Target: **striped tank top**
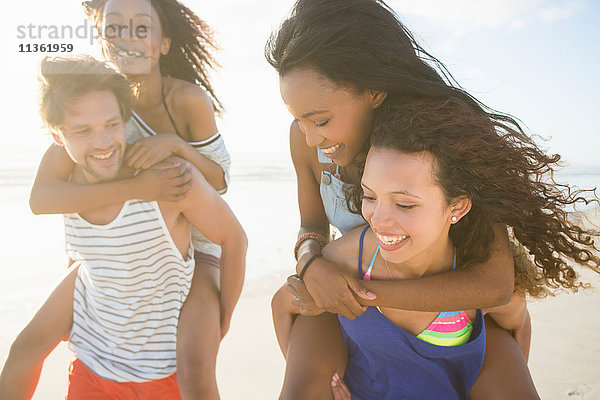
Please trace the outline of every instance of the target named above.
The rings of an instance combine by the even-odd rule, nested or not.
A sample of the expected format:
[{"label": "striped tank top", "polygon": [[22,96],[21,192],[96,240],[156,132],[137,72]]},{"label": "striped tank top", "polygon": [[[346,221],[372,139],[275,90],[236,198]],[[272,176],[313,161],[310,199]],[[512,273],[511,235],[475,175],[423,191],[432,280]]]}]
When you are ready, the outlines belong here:
[{"label": "striped tank top", "polygon": [[[197,152],[217,164],[223,169],[225,182],[229,186],[231,160],[230,156],[225,146],[225,142],[218,131],[212,137],[200,142],[188,142]],[[125,125],[126,131],[127,143],[130,144],[140,139],[158,135],[158,133],[148,126],[135,111],[132,110],[132,115]],[[195,250],[199,252],[217,257],[221,256],[221,250],[220,246],[209,241],[202,233],[192,226],[192,242]],[[226,190],[218,192],[223,195]]]},{"label": "striped tank top", "polygon": [[184,260],[172,239],[157,203],[137,200],[126,201],[117,217],[107,225],[93,225],[76,214],[64,215],[67,252],[70,258],[78,262],[79,266],[75,287],[73,309],[73,324],[69,340],[69,346],[79,360],[100,377],[117,382],[143,382],[164,378],[174,373],[176,368],[176,334],[180,310],[189,292],[194,269],[194,261],[191,247]]},{"label": "striped tank top", "polygon": [[[432,322],[421,332],[415,337],[429,343],[440,346],[457,346],[468,342],[471,336],[473,329],[473,324],[468,315],[465,311],[453,311],[449,312],[440,312]],[[365,226],[360,236],[358,264],[359,274],[363,280],[371,280],[371,273],[380,247],[378,245],[366,271],[363,275],[362,268],[362,259],[364,236],[369,226]],[[453,266],[454,271],[456,267],[456,249],[454,249]],[[380,313],[382,311],[377,307]]]}]

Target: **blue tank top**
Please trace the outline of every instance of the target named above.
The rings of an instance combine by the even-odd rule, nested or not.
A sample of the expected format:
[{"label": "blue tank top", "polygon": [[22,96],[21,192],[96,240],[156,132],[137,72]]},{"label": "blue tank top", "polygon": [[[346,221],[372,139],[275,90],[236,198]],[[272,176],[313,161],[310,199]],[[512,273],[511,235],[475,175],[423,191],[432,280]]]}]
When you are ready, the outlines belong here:
[{"label": "blue tank top", "polygon": [[[321,172],[320,192],[323,204],[329,223],[339,230],[343,235],[357,227],[365,224],[366,222],[362,216],[351,213],[348,208],[344,193],[344,182],[337,178],[328,171]],[[318,158],[320,163],[328,164],[333,162],[324,156],[321,150],[317,148]]]},{"label": "blue tank top", "polygon": [[[374,307],[369,307],[362,315],[353,320],[339,316],[343,339],[348,347],[349,357],[344,380],[352,395],[353,400],[429,399],[442,400],[469,399],[468,393],[478,374],[483,362],[485,350],[485,329],[482,312],[478,308],[469,342],[456,346],[439,346],[426,342],[407,332],[388,319]],[[359,244],[359,254],[362,254],[362,235]],[[362,257],[359,257],[359,270],[362,269]]]}]

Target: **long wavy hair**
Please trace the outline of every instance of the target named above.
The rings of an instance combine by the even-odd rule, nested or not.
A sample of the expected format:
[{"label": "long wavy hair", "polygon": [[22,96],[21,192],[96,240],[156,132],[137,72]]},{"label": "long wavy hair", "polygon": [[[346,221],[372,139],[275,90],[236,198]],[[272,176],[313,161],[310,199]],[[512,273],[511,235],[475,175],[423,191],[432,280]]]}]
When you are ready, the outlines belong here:
[{"label": "long wavy hair", "polygon": [[[494,236],[492,226],[498,223],[509,226],[514,239],[513,254],[515,261],[515,289],[539,298],[559,288],[575,291],[587,285],[579,281],[573,262],[600,273],[600,260],[594,239],[600,232],[582,227],[569,219],[568,209],[580,204],[599,203],[595,190],[574,189],[565,184],[556,183],[553,176],[560,159],[559,155],[548,155],[528,137],[511,130],[501,130],[479,109],[457,98],[441,99],[422,98],[403,103],[391,103],[377,111],[370,143],[372,147],[392,149],[405,153],[430,152],[435,158],[434,171],[436,182],[442,189],[449,204],[461,196],[468,196],[472,202],[472,207],[468,214],[450,228],[449,234],[456,247],[462,269],[488,260]],[[349,200],[355,211],[359,209],[363,192],[359,185],[352,185],[349,191]]]},{"label": "long wavy hair", "polygon": [[[208,78],[208,71],[219,66],[215,59],[214,54],[218,49],[213,37],[213,32],[208,25],[186,6],[176,0],[148,0],[157,12],[163,31],[164,36],[171,38],[171,46],[168,54],[159,56],[160,70],[162,75],[180,79],[191,83],[200,85],[207,91],[213,102],[216,112],[223,112],[223,107],[216,95]],[[103,11],[108,0],[89,0],[82,3],[86,14],[95,25],[100,35],[102,35],[102,21]]]},{"label": "long wavy hair", "polygon": [[311,68],[341,87],[345,87],[360,93],[368,89],[382,91],[389,94],[383,104],[409,101],[413,98],[429,97],[434,98],[444,98],[455,97],[476,108],[500,129],[506,129],[524,133],[519,123],[512,117],[487,107],[460,87],[444,64],[420,46],[392,9],[383,0],[297,0],[289,16],[271,36],[265,47],[265,55],[268,62],[283,76],[295,68]]}]

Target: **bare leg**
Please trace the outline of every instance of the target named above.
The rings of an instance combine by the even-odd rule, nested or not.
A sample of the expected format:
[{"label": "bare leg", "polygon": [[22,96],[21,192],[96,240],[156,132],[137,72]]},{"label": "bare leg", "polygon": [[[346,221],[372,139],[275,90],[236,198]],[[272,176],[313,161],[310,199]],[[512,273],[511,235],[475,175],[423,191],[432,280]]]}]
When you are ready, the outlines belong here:
[{"label": "bare leg", "polygon": [[70,333],[73,321],[73,295],[78,267],[74,265],[69,273],[51,294],[29,323],[17,337],[11,347],[9,355],[0,376],[0,399],[31,399],[38,383],[43,363],[48,354],[63,340],[67,340]]},{"label": "bare leg", "polygon": [[286,290],[286,285],[285,285],[279,289],[273,297],[271,303],[272,314],[274,326],[278,343],[285,359],[287,355],[287,351],[294,320],[299,311],[293,313],[292,307],[294,307],[291,303],[294,295]]},{"label": "bare leg", "polygon": [[212,265],[197,262],[190,292],[182,308],[179,318],[177,340],[177,379],[182,399],[219,400],[219,396],[216,379],[216,359],[221,339],[220,322],[220,302],[218,286],[219,278],[219,269]]},{"label": "bare leg", "polygon": [[506,331],[501,328],[487,315],[485,319],[486,329],[486,348],[483,366],[470,392],[472,400],[482,399],[489,400],[500,399],[540,399],[538,395],[529,372],[524,356],[513,337]]},{"label": "bare leg", "polygon": [[287,361],[285,375],[280,400],[320,400],[333,399],[331,385],[332,377],[336,371],[340,377],[344,375],[347,359],[347,349],[343,341],[337,316],[327,313],[311,317],[299,316],[295,319],[289,339],[289,344],[287,350]]}]

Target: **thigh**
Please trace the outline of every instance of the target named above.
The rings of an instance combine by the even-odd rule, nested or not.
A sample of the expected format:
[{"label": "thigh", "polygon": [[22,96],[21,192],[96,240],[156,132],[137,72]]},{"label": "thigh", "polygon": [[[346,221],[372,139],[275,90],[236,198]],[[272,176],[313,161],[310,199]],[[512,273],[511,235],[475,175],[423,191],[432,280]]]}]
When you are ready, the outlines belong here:
[{"label": "thigh", "polygon": [[331,387],[331,380],[335,372],[343,376],[347,360],[347,349],[342,337],[339,322],[337,316],[327,313],[309,317],[298,316],[294,322],[290,336],[287,352],[287,360],[283,386],[280,399],[298,400],[305,399],[333,399]]},{"label": "thigh", "polygon": [[483,366],[470,392],[470,396],[473,400],[482,399],[490,400],[497,399],[539,399],[525,360],[521,351],[513,337],[506,331],[498,326],[491,317],[485,316],[486,330],[486,348]]},{"label": "thigh", "polygon": [[36,353],[43,353],[44,358],[60,341],[68,339],[73,323],[73,296],[78,269],[78,264],[74,263],[71,270],[55,289],[37,312],[32,319],[19,335],[16,342],[29,350],[35,350]]},{"label": "thigh", "polygon": [[220,340],[220,315],[219,280],[219,270],[213,265],[205,263],[197,262],[195,268],[190,291],[186,300],[182,307],[179,318],[177,337],[177,365],[186,366],[190,363],[215,362]]}]

